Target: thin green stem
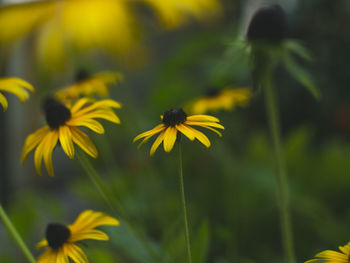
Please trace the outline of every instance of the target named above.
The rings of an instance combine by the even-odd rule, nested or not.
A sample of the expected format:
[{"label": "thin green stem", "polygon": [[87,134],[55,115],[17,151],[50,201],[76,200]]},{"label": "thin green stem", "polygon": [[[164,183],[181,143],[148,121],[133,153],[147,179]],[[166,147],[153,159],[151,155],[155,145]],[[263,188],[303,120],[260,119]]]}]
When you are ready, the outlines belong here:
[{"label": "thin green stem", "polygon": [[93,166],[90,161],[86,158],[84,154],[78,153],[77,158],[89,178],[95,186],[97,190],[105,202],[114,214],[122,217],[129,228],[135,235],[137,235],[140,240],[149,253],[156,259],[156,262],[162,262],[162,260],[158,254],[146,239],[142,233],[132,225],[124,210],[117,200],[110,194],[110,190],[102,180]]},{"label": "thin green stem", "polygon": [[275,158],[277,163],[277,171],[278,193],[280,201],[280,209],[281,227],[283,239],[284,251],[287,262],[292,263],[296,262],[294,253],[293,236],[292,231],[290,211],[289,190],[285,160],[281,140],[278,108],[274,88],[271,77],[266,77],[265,81],[263,84],[265,95],[265,103],[270,129],[271,134],[273,141],[274,150],[275,154]]},{"label": "thin green stem", "polygon": [[191,263],[192,263],[191,249],[190,244],[190,239],[188,222],[186,204],[185,193],[184,188],[183,169],[182,152],[181,148],[181,144],[179,141],[178,145],[179,151],[179,168],[180,186],[181,198],[183,211],[184,219],[185,231],[186,247],[187,245],[188,262]]},{"label": "thin green stem", "polygon": [[34,257],[31,253],[13,224],[7,215],[1,204],[0,205],[0,217],[3,221],[5,226],[8,230],[16,242],[19,247],[25,255],[27,257],[28,261],[32,263],[36,263],[36,261]]}]

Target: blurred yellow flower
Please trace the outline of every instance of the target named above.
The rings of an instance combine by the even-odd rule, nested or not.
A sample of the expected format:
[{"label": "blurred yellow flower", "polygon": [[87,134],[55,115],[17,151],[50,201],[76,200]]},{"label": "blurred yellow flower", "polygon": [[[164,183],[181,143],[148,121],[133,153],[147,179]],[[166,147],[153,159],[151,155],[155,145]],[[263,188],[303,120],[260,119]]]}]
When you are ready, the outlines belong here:
[{"label": "blurred yellow flower", "polygon": [[67,58],[74,57],[80,51],[84,52],[99,49],[118,55],[123,54],[133,48],[141,36],[137,26],[144,21],[137,21],[135,12],[131,5],[143,3],[152,7],[168,28],[176,27],[184,23],[191,16],[199,20],[203,20],[214,14],[220,13],[221,7],[219,0],[136,0],[132,1],[124,0],[68,0],[46,1],[17,4],[0,7],[0,43],[9,43],[38,29],[37,50],[40,60],[46,67],[56,66],[56,68],[63,65]]},{"label": "blurred yellow flower", "polygon": [[187,107],[191,113],[196,114],[202,114],[210,112],[213,112],[221,110],[228,110],[226,111],[232,110],[237,106],[246,106],[249,102],[252,95],[250,88],[235,88],[237,89],[229,88],[225,88],[227,89],[219,90],[213,89],[208,92],[206,96],[200,97],[189,103]]},{"label": "blurred yellow flower", "polygon": [[204,20],[216,15],[220,14],[221,10],[221,6],[219,0],[168,0],[164,1],[156,0],[139,0],[148,4],[154,8],[161,21],[169,28],[177,27],[184,23],[188,18],[192,16],[198,20]]},{"label": "blurred yellow flower", "polygon": [[118,82],[123,80],[122,74],[117,72],[111,72],[107,71],[94,74],[91,76],[87,76],[85,72],[81,71],[77,77],[78,81],[77,83],[64,88],[58,91],[55,95],[58,100],[65,102],[70,102],[81,97],[91,97],[97,95],[101,97],[105,97],[109,96],[109,92],[108,87],[109,84],[114,84]]},{"label": "blurred yellow flower", "polygon": [[94,229],[97,227],[106,225],[117,226],[121,223],[116,219],[103,213],[90,210],[84,210],[78,217],[73,224],[67,225],[56,223],[51,223],[47,225],[46,232],[46,238],[39,242],[36,247],[40,249],[44,247],[48,247],[44,253],[39,256],[38,263],[67,263],[71,261],[77,263],[88,263],[88,259],[80,247],[75,244],[80,241],[88,239],[106,241],[110,240],[107,234],[99,230]]},{"label": "blurred yellow flower", "polygon": [[319,253],[315,255],[316,259],[312,259],[305,262],[306,263],[312,263],[316,262],[323,263],[347,263],[349,262],[350,248],[350,242],[343,246],[339,246],[339,250],[342,252],[339,252],[330,250],[326,250]]},{"label": "blurred yellow flower", "polygon": [[[22,103],[26,101],[29,97],[29,92],[27,91],[34,92],[34,89],[31,84],[19,78],[11,77],[9,78],[1,78],[0,81],[0,91],[2,91],[12,93],[18,97]],[[0,104],[1,104],[4,111],[8,110],[8,102],[4,95],[0,92]]]},{"label": "blurred yellow flower", "polygon": [[99,134],[104,134],[104,127],[94,119],[104,119],[119,124],[120,120],[111,108],[119,108],[122,106],[117,102],[109,99],[97,101],[86,98],[79,99],[71,108],[67,108],[64,104],[54,99],[50,98],[44,102],[44,109],[46,116],[47,125],[33,133],[29,135],[26,139],[22,152],[21,162],[23,163],[29,152],[36,148],[34,155],[34,162],[37,173],[41,176],[41,164],[43,159],[49,175],[54,176],[52,160],[52,153],[59,140],[63,150],[70,159],[74,159],[74,149],[73,142],[76,144],[89,155],[94,158],[98,157],[98,153],[95,146],[86,134],[76,127],[83,126]]},{"label": "blurred yellow flower", "polygon": [[189,116],[181,109],[171,109],[173,110],[166,111],[162,117],[161,116],[163,123],[158,125],[151,130],[142,133],[134,138],[133,143],[142,138],[144,140],[139,144],[139,148],[143,144],[147,142],[150,138],[156,134],[160,133],[160,134],[155,141],[152,146],[150,152],[150,154],[152,157],[159,146],[163,141],[164,151],[166,152],[170,152],[174,145],[177,138],[177,133],[178,131],[183,134],[192,141],[198,139],[201,143],[207,147],[210,147],[210,142],[206,135],[190,126],[198,126],[206,128],[215,132],[220,136],[222,136],[220,132],[213,128],[224,129],[223,125],[219,124],[219,119],[211,116],[205,115],[195,115]]}]

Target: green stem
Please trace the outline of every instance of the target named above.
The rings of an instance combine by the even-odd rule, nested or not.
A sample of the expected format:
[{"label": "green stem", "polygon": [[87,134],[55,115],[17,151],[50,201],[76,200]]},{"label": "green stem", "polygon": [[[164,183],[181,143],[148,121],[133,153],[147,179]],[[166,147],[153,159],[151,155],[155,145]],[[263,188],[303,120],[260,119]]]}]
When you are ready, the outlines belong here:
[{"label": "green stem", "polygon": [[162,262],[162,260],[158,254],[145,238],[143,234],[131,224],[124,210],[117,200],[114,199],[110,193],[110,191],[100,177],[97,172],[92,165],[90,161],[86,158],[84,154],[77,153],[77,158],[89,178],[95,186],[103,199],[115,215],[120,215],[124,219],[125,223],[134,234],[137,235],[147,250],[156,260],[156,262]]},{"label": "green stem", "polygon": [[183,212],[184,217],[185,233],[186,244],[187,248],[188,260],[189,263],[192,263],[191,249],[190,244],[190,239],[188,222],[187,213],[185,196],[184,185],[183,173],[182,156],[181,143],[179,142],[179,167],[180,187],[181,197]]},{"label": "green stem", "polygon": [[32,263],[36,263],[36,261],[35,259],[26,245],[18,232],[7,215],[3,208],[1,204],[0,205],[0,217],[3,221],[5,226],[8,230],[16,242],[19,247],[25,255],[27,257],[28,261]]},{"label": "green stem", "polygon": [[287,262],[292,263],[296,263],[295,258],[294,251],[292,230],[290,213],[289,190],[286,167],[285,162],[284,155],[282,147],[280,131],[277,101],[276,100],[274,88],[271,77],[267,77],[265,83],[263,83],[263,87],[265,92],[265,101],[269,124],[274,147],[275,157],[277,164],[277,173],[278,191],[280,202],[280,209],[281,227],[283,239],[284,251]]}]

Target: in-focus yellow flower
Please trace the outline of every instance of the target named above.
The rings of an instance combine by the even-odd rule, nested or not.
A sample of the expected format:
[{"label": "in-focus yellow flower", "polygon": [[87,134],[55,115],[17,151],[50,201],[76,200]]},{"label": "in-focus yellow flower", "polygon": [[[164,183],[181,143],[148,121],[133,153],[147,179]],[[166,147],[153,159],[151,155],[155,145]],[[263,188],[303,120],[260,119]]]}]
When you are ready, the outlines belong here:
[{"label": "in-focus yellow flower", "polygon": [[203,144],[207,147],[210,147],[210,142],[206,135],[190,126],[198,126],[206,128],[215,132],[220,136],[222,136],[222,134],[214,128],[223,129],[225,127],[221,125],[216,117],[205,115],[195,115],[189,116],[181,109],[171,109],[173,110],[166,111],[161,118],[163,123],[158,125],[151,130],[145,132],[139,135],[134,138],[133,143],[142,138],[143,138],[142,142],[140,143],[139,147],[150,139],[153,135],[160,133],[159,135],[153,144],[150,151],[150,154],[152,157],[159,146],[163,141],[163,145],[165,152],[170,152],[174,145],[177,138],[177,133],[178,131],[183,134],[192,141],[197,139]]},{"label": "in-focus yellow flower", "polygon": [[71,108],[67,108],[65,105],[54,99],[50,98],[44,102],[44,109],[47,123],[44,127],[29,135],[26,139],[22,152],[21,162],[23,163],[29,152],[36,148],[34,155],[34,162],[37,173],[41,176],[41,164],[43,159],[49,175],[54,176],[52,160],[52,153],[59,140],[63,150],[70,159],[74,159],[74,149],[73,142],[76,144],[89,155],[94,158],[98,157],[98,153],[95,146],[86,134],[76,127],[83,126],[99,134],[104,134],[104,127],[94,119],[105,119],[114,123],[120,124],[120,119],[111,108],[120,108],[121,106],[118,102],[109,99],[98,101],[94,101],[87,98],[83,98],[77,101]]},{"label": "in-focus yellow flower", "polygon": [[[4,78],[0,79],[0,91],[4,91],[7,92],[12,93],[18,97],[22,103],[26,101],[29,97],[29,91],[34,93],[34,89],[32,85],[25,81],[19,78],[11,77],[9,78]],[[0,104],[1,104],[4,111],[8,110],[8,102],[4,95],[0,92]]]},{"label": "in-focus yellow flower", "polygon": [[107,71],[94,74],[91,76],[87,76],[86,72],[80,71],[77,77],[78,82],[75,84],[64,88],[56,92],[56,98],[64,102],[70,102],[81,97],[91,97],[97,95],[101,97],[105,97],[109,96],[108,85],[117,83],[118,81],[122,81],[123,77],[121,73],[115,72],[111,72]]},{"label": "in-focus yellow flower", "polygon": [[164,1],[154,0],[139,0],[145,2],[154,8],[161,21],[168,27],[171,28],[177,27],[187,21],[189,17],[193,17],[201,21],[210,18],[221,13],[221,6],[219,0],[168,0]]},{"label": "in-focus yellow flower", "polygon": [[230,88],[226,88],[222,90],[213,89],[209,91],[205,96],[198,98],[193,101],[189,103],[188,107],[190,112],[194,114],[202,114],[210,112],[215,112],[221,110],[228,110],[226,111],[232,110],[237,106],[245,106],[248,104],[251,97],[252,96],[250,88],[235,88],[237,89]]},{"label": "in-focus yellow flower", "polygon": [[107,234],[94,228],[105,225],[117,226],[121,223],[116,219],[103,213],[90,210],[86,210],[80,214],[73,224],[67,225],[56,223],[51,223],[47,225],[45,237],[47,237],[37,244],[37,249],[40,249],[44,247],[48,247],[44,253],[39,256],[38,263],[67,263],[71,261],[77,263],[88,263],[88,259],[80,247],[76,245],[77,242],[88,239],[106,241],[110,239]]},{"label": "in-focus yellow flower", "polygon": [[350,242],[343,246],[339,246],[339,249],[341,252],[334,251],[330,250],[326,250],[319,253],[315,255],[316,259],[309,260],[304,263],[312,263],[316,262],[323,263],[349,263],[350,247]]}]

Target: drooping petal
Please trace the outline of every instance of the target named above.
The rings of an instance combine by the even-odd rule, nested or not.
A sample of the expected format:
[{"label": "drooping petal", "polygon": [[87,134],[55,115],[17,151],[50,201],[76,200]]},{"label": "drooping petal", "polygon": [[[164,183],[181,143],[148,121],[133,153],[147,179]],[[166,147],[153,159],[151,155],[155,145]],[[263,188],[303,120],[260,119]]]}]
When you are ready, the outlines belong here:
[{"label": "drooping petal", "polygon": [[189,126],[187,126],[193,133],[196,138],[203,144],[208,148],[211,146],[209,145],[211,145],[209,140],[206,135],[205,135],[201,132]]},{"label": "drooping petal", "polygon": [[193,116],[188,116],[187,119],[189,121],[196,121],[213,122],[219,122],[219,119],[215,117],[207,115],[191,115]]},{"label": "drooping petal", "polygon": [[22,152],[21,159],[21,161],[22,165],[27,156],[30,151],[31,151],[42,141],[46,134],[50,132],[50,129],[48,125],[47,125],[42,128],[29,135],[26,139],[24,145]]},{"label": "drooping petal", "polygon": [[160,124],[158,125],[151,130],[144,132],[140,134],[133,139],[133,143],[140,139],[144,137],[146,137],[150,136],[150,137],[164,130],[167,127],[163,124]]},{"label": "drooping petal", "polygon": [[82,240],[89,239],[106,241],[110,239],[109,238],[108,235],[103,232],[99,230],[86,230],[88,231],[81,232],[76,234],[70,238],[70,242],[76,242]]},{"label": "drooping petal", "polygon": [[71,118],[68,122],[67,120],[66,125],[71,126],[82,126],[86,127],[99,134],[104,134],[104,129],[102,125],[97,121],[89,118],[87,118],[84,116],[77,118]]},{"label": "drooping petal", "polygon": [[157,138],[153,144],[150,150],[150,154],[152,157],[159,146],[163,141],[164,139],[165,131],[162,131]]},{"label": "drooping petal", "polygon": [[97,150],[95,146],[90,139],[86,134],[75,127],[71,127],[72,139],[74,143],[75,143],[83,150],[89,155],[94,158],[97,158],[98,154]]},{"label": "drooping petal", "polygon": [[71,111],[72,114],[77,112],[78,111],[85,105],[88,103],[90,103],[94,101],[93,99],[89,98],[82,98],[80,99],[72,106]]},{"label": "drooping petal", "polygon": [[7,111],[8,107],[8,102],[6,98],[0,93],[0,104],[2,105],[3,109],[3,111]]},{"label": "drooping petal", "polygon": [[193,133],[189,128],[188,130],[188,127],[182,124],[178,125],[176,125],[176,129],[180,131],[183,134],[189,139],[192,141],[196,138],[195,137]]},{"label": "drooping petal", "polygon": [[201,126],[212,131],[219,135],[221,138],[222,136],[222,134],[220,132],[213,128],[208,126],[203,126],[205,125]]},{"label": "drooping petal", "polygon": [[214,128],[224,129],[224,126],[218,123],[212,122],[204,122],[190,121],[186,121],[185,124],[190,125],[199,126],[203,126],[201,127],[205,126],[216,127]]},{"label": "drooping petal", "polygon": [[29,92],[23,88],[19,86],[17,86],[13,83],[6,83],[6,85],[0,83],[0,90],[3,91],[11,93],[15,95],[19,98],[22,103],[26,101],[29,97]]},{"label": "drooping petal", "polygon": [[69,127],[67,126],[63,126],[59,127],[59,139],[63,150],[70,159],[73,159],[74,157],[74,148],[72,140],[72,134]]},{"label": "drooping petal", "polygon": [[50,248],[49,248],[43,252],[39,257],[37,261],[39,263],[56,263],[57,261],[56,262],[58,251],[54,250]]},{"label": "drooping petal", "polygon": [[74,244],[67,244],[65,247],[65,248],[67,252],[69,257],[76,263],[88,263],[88,260],[86,256],[82,250],[77,246]]},{"label": "drooping petal", "polygon": [[43,157],[46,168],[49,175],[53,177],[54,175],[54,173],[52,161],[52,153],[57,143],[59,135],[58,136],[58,131],[51,131],[46,137],[46,141],[44,146],[43,147]]},{"label": "drooping petal", "polygon": [[56,263],[69,263],[69,259],[67,254],[65,254],[65,252],[64,247],[63,247],[59,249],[57,254]]},{"label": "drooping petal", "polygon": [[172,149],[175,143],[177,136],[177,129],[174,127],[169,126],[165,131],[164,139],[163,143],[164,151],[166,152],[170,152]]},{"label": "drooping petal", "polygon": [[48,241],[45,239],[42,240],[36,244],[36,249],[40,249],[44,247],[47,247],[48,245]]}]

